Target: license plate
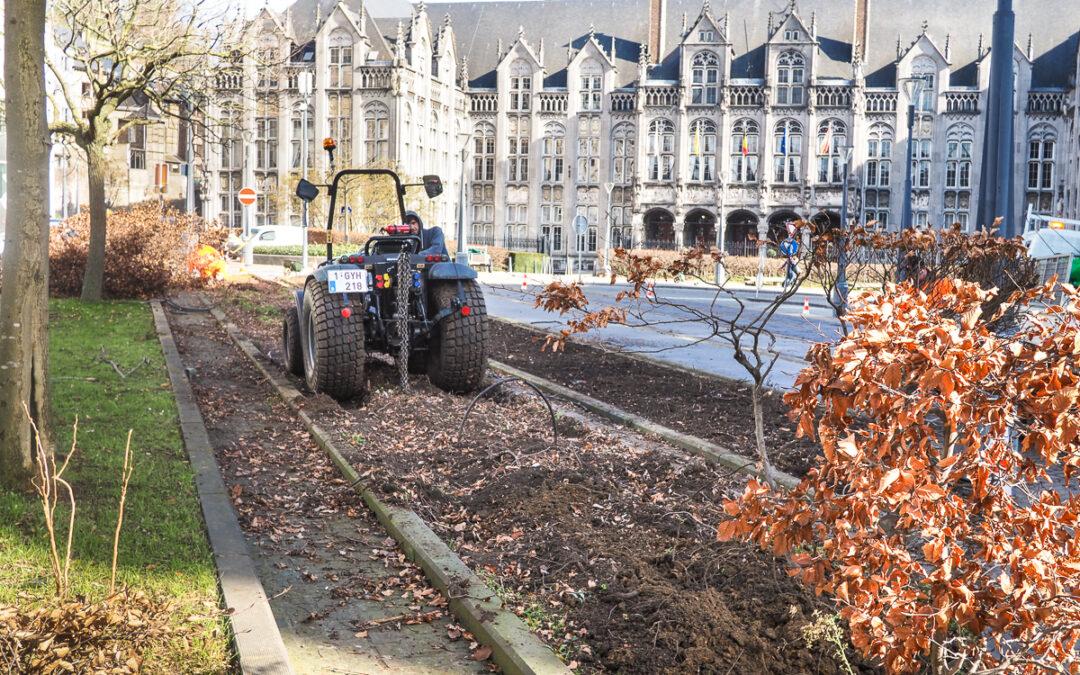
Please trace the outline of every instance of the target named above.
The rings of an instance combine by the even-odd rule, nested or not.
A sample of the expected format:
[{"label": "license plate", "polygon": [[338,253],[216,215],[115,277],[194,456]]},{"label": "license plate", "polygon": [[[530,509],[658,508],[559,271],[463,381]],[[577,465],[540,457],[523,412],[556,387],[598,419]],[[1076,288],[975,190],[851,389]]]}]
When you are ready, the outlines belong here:
[{"label": "license plate", "polygon": [[334,293],[363,293],[368,292],[368,271],[362,270],[328,270],[328,278],[329,292]]}]

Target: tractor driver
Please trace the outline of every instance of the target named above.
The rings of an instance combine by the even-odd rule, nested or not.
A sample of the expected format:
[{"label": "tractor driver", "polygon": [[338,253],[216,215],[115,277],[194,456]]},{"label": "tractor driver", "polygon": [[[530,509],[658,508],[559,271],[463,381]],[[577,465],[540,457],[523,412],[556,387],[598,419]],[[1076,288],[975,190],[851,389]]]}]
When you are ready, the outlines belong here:
[{"label": "tractor driver", "polygon": [[412,235],[421,236],[422,246],[421,255],[449,255],[445,242],[445,237],[441,227],[424,228],[423,221],[415,211],[406,211],[405,224],[410,226]]}]

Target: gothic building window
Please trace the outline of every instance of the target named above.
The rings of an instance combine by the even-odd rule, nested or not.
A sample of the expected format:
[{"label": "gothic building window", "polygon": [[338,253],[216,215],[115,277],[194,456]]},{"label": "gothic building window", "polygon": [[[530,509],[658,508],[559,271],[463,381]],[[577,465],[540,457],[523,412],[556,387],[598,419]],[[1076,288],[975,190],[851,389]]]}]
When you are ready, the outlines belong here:
[{"label": "gothic building window", "polygon": [[352,75],[352,62],[353,48],[348,37],[342,30],[340,35],[336,32],[331,37],[331,45],[328,50],[329,79],[328,84],[329,88],[351,88],[353,80]]},{"label": "gothic building window", "polygon": [[563,181],[564,170],[565,128],[559,123],[550,123],[545,126],[545,133],[542,143],[542,183],[559,183]]},{"label": "gothic building window", "polygon": [[485,185],[474,185],[472,189],[472,221],[469,242],[480,245],[494,245],[494,185],[489,184]]},{"label": "gothic building window", "polygon": [[675,127],[671,121],[666,119],[656,119],[650,122],[648,144],[648,179],[652,181],[670,181],[672,177],[674,163]]},{"label": "gothic building window", "polygon": [[372,163],[387,160],[389,156],[389,120],[388,109],[383,103],[370,103],[365,109],[365,137],[366,163]]},{"label": "gothic building window", "polygon": [[578,133],[577,173],[576,180],[579,184],[595,184],[599,182],[600,170],[600,137],[601,121],[598,116],[584,116],[579,118]]},{"label": "gothic building window", "polygon": [[523,116],[509,118],[509,130],[507,168],[508,172],[507,179],[511,182],[524,182],[528,180],[529,147],[529,118]]},{"label": "gothic building window", "polygon": [[256,103],[255,134],[256,155],[255,168],[259,170],[273,170],[277,168],[278,124],[276,96],[258,96]]},{"label": "gothic building window", "polygon": [[278,60],[277,49],[272,46],[265,45],[258,51],[258,61],[256,65],[258,71],[256,88],[260,89],[276,89],[278,86]]},{"label": "gothic building window", "polygon": [[544,185],[541,190],[541,251],[546,253],[563,251],[564,188],[560,185]]},{"label": "gothic building window", "polygon": [[629,187],[614,187],[611,194],[610,214],[611,222],[611,247],[616,248],[631,248],[633,244],[632,216],[633,210],[633,190]]},{"label": "gothic building window", "polygon": [[844,159],[840,153],[840,148],[846,146],[847,133],[845,124],[839,120],[832,119],[821,122],[818,129],[818,183],[840,183],[843,178],[842,164]]},{"label": "gothic building window", "polygon": [[933,59],[928,56],[919,56],[912,63],[912,77],[922,79],[923,83],[920,95],[915,104],[917,110],[925,112],[934,112],[936,100],[936,83],[937,67]]},{"label": "gothic building window", "polygon": [[636,143],[635,125],[628,123],[620,123],[612,130],[612,181],[617,184],[632,182],[635,173]]},{"label": "gothic building window", "polygon": [[943,224],[948,225],[957,223],[966,228],[969,220],[971,178],[972,172],[972,157],[973,129],[967,124],[957,124],[948,129],[946,147],[946,175],[944,200],[945,204],[944,220]]},{"label": "gothic building window", "polygon": [[800,52],[794,51],[781,53],[777,62],[777,95],[776,100],[779,105],[803,105],[805,98],[805,81],[806,77],[805,58]]},{"label": "gothic building window", "polygon": [[[294,106],[291,112],[291,168],[296,169],[301,169],[303,165],[303,158],[302,154],[304,126],[303,103]],[[314,108],[308,105],[306,120],[307,144],[307,164],[310,169],[315,162],[314,141]]]},{"label": "gothic building window", "polygon": [[256,203],[256,225],[261,226],[274,225],[278,224],[276,195],[277,189],[277,179],[276,174],[256,174],[255,179],[259,188]]},{"label": "gothic building window", "polygon": [[223,104],[220,117],[219,132],[220,171],[218,175],[218,183],[220,202],[220,216],[223,227],[241,227],[240,205],[237,199],[237,193],[241,187],[242,178],[241,171],[243,159],[243,147],[240,106],[235,103],[227,102]]},{"label": "gothic building window", "polygon": [[595,187],[583,188],[578,191],[578,205],[576,209],[576,215],[584,216],[588,223],[588,228],[585,234],[578,235],[575,250],[595,252],[597,248],[597,225],[599,217],[599,206],[598,208],[599,189]]},{"label": "gothic building window", "polygon": [[915,138],[910,141],[914,144],[913,154],[912,179],[914,189],[928,189],[930,186],[931,170],[932,148],[932,140],[925,138]]},{"label": "gothic building window", "polygon": [[1026,188],[1026,203],[1038,213],[1051,213],[1053,209],[1055,164],[1056,134],[1050,127],[1040,126],[1032,130],[1028,137],[1028,159]]},{"label": "gothic building window", "polygon": [[715,53],[708,51],[701,51],[694,56],[691,69],[691,100],[693,104],[715,105],[718,101],[719,83],[719,60]]},{"label": "gothic building window", "polygon": [[589,59],[581,64],[580,71],[580,78],[581,84],[580,91],[581,111],[597,112],[601,110],[602,90],[602,68],[595,60]]},{"label": "gothic building window", "polygon": [[715,180],[716,150],[717,141],[716,124],[710,120],[700,119],[693,122],[690,129],[690,182],[710,182]]},{"label": "gothic building window", "polygon": [[431,173],[438,173],[438,145],[439,117],[436,111],[432,110],[430,113],[429,127],[428,131],[429,135],[428,149],[429,157],[428,171]]},{"label": "gothic building window", "polygon": [[146,169],[146,133],[147,127],[142,124],[132,124],[126,131],[124,140],[128,144],[129,168],[134,169]]},{"label": "gothic building window", "polygon": [[350,163],[351,155],[352,97],[350,92],[330,92],[328,96],[328,112],[329,134],[337,143],[337,150],[335,154],[335,163],[339,166],[345,167]]},{"label": "gothic building window", "polygon": [[494,180],[495,166],[495,126],[489,123],[481,123],[475,128],[474,137],[474,181],[489,182]]},{"label": "gothic building window", "polygon": [[885,124],[878,123],[869,128],[867,143],[867,156],[864,174],[865,178],[865,186],[873,188],[888,188],[891,180],[891,162],[893,139],[893,129]]},{"label": "gothic building window", "polygon": [[509,110],[522,112],[529,111],[531,107],[532,83],[532,70],[526,61],[519,59],[512,64],[510,73],[509,100]]},{"label": "gothic building window", "polygon": [[752,183],[758,181],[760,131],[757,122],[743,118],[735,121],[732,127],[731,144],[731,180],[735,183]]},{"label": "gothic building window", "polygon": [[864,209],[865,222],[869,227],[872,222],[876,228],[887,229],[890,221],[890,191],[887,189],[873,189],[869,188],[865,190]]},{"label": "gothic building window", "polygon": [[774,181],[778,183],[797,183],[800,179],[801,160],[803,137],[801,124],[794,120],[786,119],[777,123],[774,130]]}]

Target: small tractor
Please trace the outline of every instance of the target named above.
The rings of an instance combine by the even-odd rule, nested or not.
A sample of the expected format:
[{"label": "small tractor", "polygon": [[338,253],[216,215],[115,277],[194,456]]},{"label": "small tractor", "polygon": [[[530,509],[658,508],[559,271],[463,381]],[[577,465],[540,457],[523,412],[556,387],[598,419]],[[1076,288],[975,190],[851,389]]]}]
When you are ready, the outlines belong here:
[{"label": "small tractor", "polygon": [[[341,400],[362,396],[366,388],[365,365],[368,352],[381,352],[395,357],[403,384],[409,374],[426,374],[433,385],[454,394],[477,390],[486,372],[486,306],[476,273],[470,266],[453,262],[445,251],[424,250],[423,236],[412,232],[406,222],[405,197],[407,187],[395,172],[385,169],[346,169],[337,172],[328,188],[327,257],[307,278],[303,290],[295,291],[295,303],[286,310],[282,331],[286,366],[291,373],[304,379],[309,390]],[[363,175],[388,177],[393,182],[400,219],[367,241],[362,251],[334,257],[332,235],[338,188],[344,178]],[[320,187],[301,179],[295,194],[308,203],[318,196]],[[430,199],[444,190],[439,176],[424,176],[422,185]]]}]

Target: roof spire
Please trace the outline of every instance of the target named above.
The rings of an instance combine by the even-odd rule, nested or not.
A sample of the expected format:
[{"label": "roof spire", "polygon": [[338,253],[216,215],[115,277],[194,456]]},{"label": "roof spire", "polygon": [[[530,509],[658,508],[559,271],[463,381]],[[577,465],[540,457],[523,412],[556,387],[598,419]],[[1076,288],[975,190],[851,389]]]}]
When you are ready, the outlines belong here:
[{"label": "roof spire", "polygon": [[616,48],[616,39],[613,34],[611,37],[611,46],[610,57],[613,62],[615,58]]},{"label": "roof spire", "polygon": [[417,15],[424,14],[426,13],[426,3],[424,0],[420,0],[417,7]]},{"label": "roof spire", "polygon": [[921,25],[921,35],[926,35],[928,31],[929,24],[928,20],[924,19]]},{"label": "roof spire", "polygon": [[901,36],[898,32],[897,36],[896,47],[896,58],[898,61],[901,57],[902,52],[901,41]]},{"label": "roof spire", "polygon": [[524,38],[524,29],[523,25],[519,24],[518,32],[517,36],[520,41]]},{"label": "roof spire", "polygon": [[983,35],[980,31],[978,38],[977,53],[977,58],[980,59],[984,56],[983,45]]},{"label": "roof spire", "polygon": [[813,39],[816,39],[817,34],[816,19],[816,11],[813,11],[811,15],[810,30],[810,34]]},{"label": "roof spire", "polygon": [[503,57],[503,41],[501,37],[497,41],[497,61],[501,61]]},{"label": "roof spire", "polygon": [[317,33],[322,23],[322,11],[321,4],[317,3],[316,6],[315,29]]},{"label": "roof spire", "polygon": [[395,59],[399,60],[403,60],[405,55],[404,42],[405,44],[404,33],[404,27],[403,22],[399,20],[397,24],[395,46]]},{"label": "roof spire", "polygon": [[468,86],[469,82],[469,77],[468,56],[462,57],[461,72],[461,85],[463,88]]},{"label": "roof spire", "polygon": [[1026,50],[1026,56],[1029,61],[1033,60],[1033,35],[1029,32]]},{"label": "roof spire", "polygon": [[594,23],[590,22],[588,35],[590,40],[595,40],[595,28]]},{"label": "roof spire", "polygon": [[682,12],[682,25],[681,34],[684,38],[689,32],[688,23],[688,16],[686,12]]},{"label": "roof spire", "polygon": [[539,42],[538,49],[538,59],[540,63],[541,67],[544,67],[545,59],[545,46],[544,39],[545,38],[541,37]]},{"label": "roof spire", "polygon": [[710,0],[704,0],[702,8],[702,14],[710,14],[711,9],[710,6]]},{"label": "roof spire", "polygon": [[946,34],[944,49],[944,55],[946,62],[951,62],[951,33]]}]

